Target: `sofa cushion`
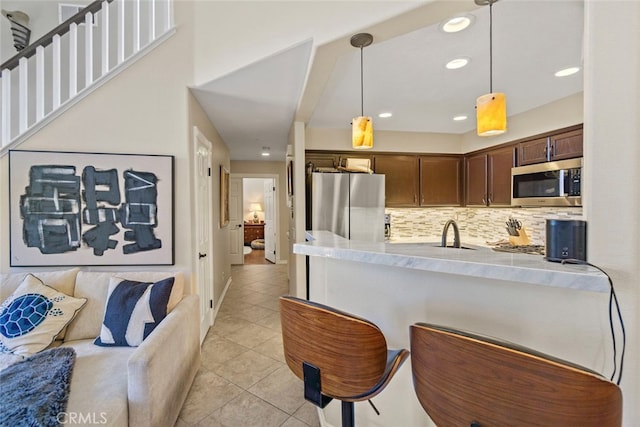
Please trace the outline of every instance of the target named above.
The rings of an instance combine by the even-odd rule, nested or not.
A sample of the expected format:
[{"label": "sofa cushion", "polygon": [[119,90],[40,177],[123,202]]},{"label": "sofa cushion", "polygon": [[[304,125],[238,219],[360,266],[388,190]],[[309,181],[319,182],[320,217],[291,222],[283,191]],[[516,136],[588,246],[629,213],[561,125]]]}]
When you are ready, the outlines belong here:
[{"label": "sofa cushion", "polygon": [[184,280],[181,272],[94,272],[80,271],[77,276],[74,296],[88,299],[87,305],[68,326],[65,340],[69,341],[81,339],[94,339],[100,335],[107,300],[108,290],[111,278],[115,276],[125,279],[139,281],[156,282],[172,274],[175,278],[174,284],[169,302],[169,312],[182,299],[184,290]]},{"label": "sofa cushion", "polygon": [[174,282],[173,276],[154,283],[125,280],[115,277],[110,282],[104,319],[100,335],[95,341],[95,345],[108,346],[138,346],[167,315],[167,306]]},{"label": "sofa cushion", "polygon": [[[92,340],[67,341],[61,346],[74,348],[76,352],[76,360],[73,371],[71,383],[69,399],[66,411],[67,415],[76,417],[76,424],[80,424],[80,416],[85,418],[83,425],[90,424],[113,426],[129,426],[128,399],[128,380],[127,361],[136,348],[130,347],[103,347],[95,346]],[[66,424],[75,424],[70,421]]]},{"label": "sofa cushion", "polygon": [[43,284],[39,279],[29,273],[17,289],[0,305],[0,352],[21,355],[27,355],[34,354],[44,349],[52,343],[55,338],[85,304],[86,300],[69,296]]}]

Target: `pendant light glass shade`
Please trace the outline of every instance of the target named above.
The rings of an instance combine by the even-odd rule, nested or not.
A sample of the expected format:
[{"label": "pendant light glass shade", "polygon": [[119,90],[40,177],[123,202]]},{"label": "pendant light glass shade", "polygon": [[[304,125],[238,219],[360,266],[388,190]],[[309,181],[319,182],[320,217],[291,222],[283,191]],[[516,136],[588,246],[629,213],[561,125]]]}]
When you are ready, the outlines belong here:
[{"label": "pendant light glass shade", "polygon": [[373,41],[373,35],[366,33],[360,33],[351,37],[350,41],[351,45],[360,49],[360,71],[361,101],[361,115],[352,119],[352,149],[369,149],[373,148],[373,123],[372,118],[368,116],[364,116],[364,107],[363,94],[364,90],[363,85],[363,48],[370,45]]},{"label": "pendant light glass shade", "polygon": [[492,18],[492,5],[499,0],[475,0],[475,3],[480,6],[489,5],[489,49],[490,55],[489,79],[490,93],[478,97],[476,103],[477,125],[477,132],[478,136],[495,136],[506,132],[507,128],[506,100],[505,93],[493,92],[493,47],[492,41],[493,37]]},{"label": "pendant light glass shade", "polygon": [[477,134],[480,136],[492,136],[501,134],[507,131],[506,97],[504,93],[490,93],[478,97],[476,102],[477,116]]},{"label": "pendant light glass shade", "polygon": [[352,148],[357,149],[369,149],[373,147],[373,123],[371,117],[360,116],[354,118],[352,124]]}]

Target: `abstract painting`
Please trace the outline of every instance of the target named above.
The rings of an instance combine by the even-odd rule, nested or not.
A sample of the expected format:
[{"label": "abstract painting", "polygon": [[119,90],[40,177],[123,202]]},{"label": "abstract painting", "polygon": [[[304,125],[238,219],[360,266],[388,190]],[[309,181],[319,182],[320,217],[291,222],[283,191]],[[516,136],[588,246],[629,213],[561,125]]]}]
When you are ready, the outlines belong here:
[{"label": "abstract painting", "polygon": [[228,225],[230,216],[229,215],[229,172],[224,166],[220,166],[220,228],[224,227]]},{"label": "abstract painting", "polygon": [[173,156],[125,154],[107,154],[13,150],[9,152],[10,184],[10,266],[146,265],[174,265],[173,188]]}]

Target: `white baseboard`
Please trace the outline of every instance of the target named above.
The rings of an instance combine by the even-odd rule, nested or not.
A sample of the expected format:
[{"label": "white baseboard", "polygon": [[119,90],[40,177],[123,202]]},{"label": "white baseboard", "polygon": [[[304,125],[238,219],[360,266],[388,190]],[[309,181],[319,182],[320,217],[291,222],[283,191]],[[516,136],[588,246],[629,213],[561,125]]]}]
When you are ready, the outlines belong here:
[{"label": "white baseboard", "polygon": [[223,301],[230,286],[232,282],[232,277],[230,276],[227,280],[227,281],[218,302],[215,305],[213,317],[213,324],[211,325],[215,324],[215,320],[216,318]]}]

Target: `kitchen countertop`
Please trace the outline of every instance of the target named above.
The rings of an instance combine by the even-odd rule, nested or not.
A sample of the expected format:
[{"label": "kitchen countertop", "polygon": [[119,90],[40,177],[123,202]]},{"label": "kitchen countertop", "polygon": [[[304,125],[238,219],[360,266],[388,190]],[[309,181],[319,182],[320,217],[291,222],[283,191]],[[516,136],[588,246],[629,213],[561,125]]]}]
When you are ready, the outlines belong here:
[{"label": "kitchen countertop", "polygon": [[440,242],[412,240],[380,243],[351,241],[327,231],[311,231],[307,233],[308,242],[294,244],[294,253],[304,255],[322,257],[442,273],[518,282],[546,286],[598,292],[609,292],[610,288],[607,276],[595,268],[587,265],[564,264],[545,261],[541,255],[517,254],[496,252],[487,247],[462,244],[474,249],[440,248]]}]

